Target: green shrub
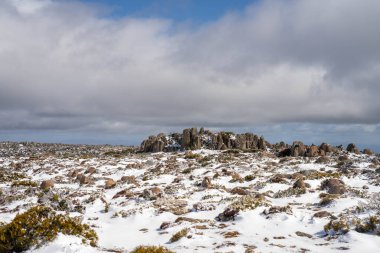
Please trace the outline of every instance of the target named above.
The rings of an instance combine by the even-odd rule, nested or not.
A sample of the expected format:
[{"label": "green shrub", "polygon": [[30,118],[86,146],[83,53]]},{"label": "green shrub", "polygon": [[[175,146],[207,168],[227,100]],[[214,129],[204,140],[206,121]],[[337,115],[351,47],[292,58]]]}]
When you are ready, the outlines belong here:
[{"label": "green shrub", "polygon": [[347,222],[344,218],[340,218],[339,220],[330,220],[330,222],[324,226],[324,228],[325,232],[331,235],[340,235],[348,233],[350,228]]},{"label": "green shrub", "polygon": [[57,237],[58,233],[77,236],[82,238],[84,242],[89,242],[91,246],[95,246],[97,242],[98,238],[94,230],[89,227],[88,225],[80,223],[79,219],[55,213],[50,207],[40,206],[36,206],[21,214],[19,214],[8,224],[0,227],[0,252],[4,253],[17,252],[21,252],[29,249],[34,246],[38,247],[47,242],[53,241]]},{"label": "green shrub", "polygon": [[135,248],[131,253],[174,253],[174,252],[162,246],[139,246]]},{"label": "green shrub", "polygon": [[185,154],[184,158],[187,159],[200,159],[203,157],[199,154],[197,154],[190,152],[189,152]]},{"label": "green shrub", "polygon": [[37,187],[38,185],[37,183],[30,180],[24,180],[20,181],[14,181],[11,186],[14,187],[24,186],[25,187]]},{"label": "green shrub", "polygon": [[190,230],[189,228],[185,228],[181,230],[173,235],[170,240],[171,243],[175,242],[186,236],[187,236],[187,235]]},{"label": "green shrub", "polygon": [[257,196],[246,195],[241,197],[229,205],[228,208],[232,210],[237,210],[242,211],[249,210],[253,210],[260,206],[268,206],[268,203],[264,196],[260,194],[255,195]]},{"label": "green shrub", "polygon": [[273,198],[281,198],[293,196],[298,196],[306,193],[306,189],[302,188],[296,188],[290,187],[288,189],[276,192],[273,196]]},{"label": "green shrub", "polygon": [[245,181],[251,181],[255,179],[255,176],[253,175],[246,175],[244,178]]}]

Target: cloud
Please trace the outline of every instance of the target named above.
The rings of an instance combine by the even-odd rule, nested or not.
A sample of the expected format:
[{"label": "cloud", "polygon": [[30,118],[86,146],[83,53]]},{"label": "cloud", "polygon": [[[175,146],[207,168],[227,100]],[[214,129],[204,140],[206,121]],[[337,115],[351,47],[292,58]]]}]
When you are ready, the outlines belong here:
[{"label": "cloud", "polygon": [[376,131],[375,125],[380,123],[380,101],[378,97],[380,90],[380,34],[376,25],[380,22],[380,2],[376,0],[287,1],[262,1],[249,7],[243,13],[231,13],[214,21],[190,28],[169,20],[154,18],[105,18],[100,7],[72,1],[7,0],[0,2],[0,130],[43,129],[47,130],[131,132],[146,131],[152,129],[175,129],[183,126],[200,125],[211,127],[241,127],[261,125],[294,123],[363,124],[365,131]]}]

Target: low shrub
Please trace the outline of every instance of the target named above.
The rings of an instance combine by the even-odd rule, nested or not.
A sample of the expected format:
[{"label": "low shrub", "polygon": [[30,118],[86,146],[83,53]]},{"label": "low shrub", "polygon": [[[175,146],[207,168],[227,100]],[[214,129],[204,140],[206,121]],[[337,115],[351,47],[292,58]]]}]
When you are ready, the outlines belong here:
[{"label": "low shrub", "polygon": [[27,187],[37,187],[38,185],[37,183],[30,180],[22,180],[20,181],[14,181],[11,186],[12,187],[18,187],[22,186]]},{"label": "low shrub", "polygon": [[139,246],[134,249],[131,253],[174,253],[174,252],[162,246]]},{"label": "low shrub", "polygon": [[298,196],[306,193],[306,189],[302,188],[295,188],[291,187],[285,190],[279,191],[275,193],[274,192],[273,198],[281,198],[293,196]]},{"label": "low shrub", "polygon": [[189,234],[190,229],[188,228],[184,228],[173,235],[170,240],[171,243],[178,241],[182,238],[186,236],[187,236],[188,232]]},{"label": "low shrub", "polygon": [[82,238],[83,242],[89,242],[91,246],[95,246],[98,239],[96,232],[86,224],[81,224],[79,219],[55,213],[50,207],[42,206],[36,206],[21,214],[18,214],[10,223],[0,227],[0,252],[4,253],[17,252],[21,252],[29,249],[32,247],[38,247],[47,242],[53,241],[58,235],[60,233],[77,236]]},{"label": "low shrub", "polygon": [[347,222],[344,218],[340,218],[339,220],[330,220],[330,222],[324,226],[324,229],[327,234],[334,235],[340,235],[348,233],[350,228]]}]

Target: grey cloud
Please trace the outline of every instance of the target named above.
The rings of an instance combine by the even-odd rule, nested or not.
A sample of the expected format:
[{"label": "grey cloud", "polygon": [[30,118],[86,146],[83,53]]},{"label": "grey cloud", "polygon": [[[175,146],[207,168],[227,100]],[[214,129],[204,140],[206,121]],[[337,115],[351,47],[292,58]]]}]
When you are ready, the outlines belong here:
[{"label": "grey cloud", "polygon": [[247,126],[292,123],[367,124],[380,124],[380,103],[378,97],[380,90],[380,35],[376,26],[380,21],[380,1],[372,0],[281,1],[263,1],[246,9],[244,13],[229,14],[216,21],[190,29],[179,29],[173,21],[160,19],[137,19],[127,18],[114,20],[100,17],[101,10],[97,7],[74,2],[26,0],[20,1],[7,0],[0,3],[0,130],[32,129],[54,129],[82,131],[100,131],[136,133],[140,131],[174,129],[184,126],[195,125],[236,128]]}]

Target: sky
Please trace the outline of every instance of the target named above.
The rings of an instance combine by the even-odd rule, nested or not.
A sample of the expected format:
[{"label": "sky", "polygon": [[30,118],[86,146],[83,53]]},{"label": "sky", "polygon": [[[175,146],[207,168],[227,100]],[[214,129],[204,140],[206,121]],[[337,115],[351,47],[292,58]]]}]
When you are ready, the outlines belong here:
[{"label": "sky", "polygon": [[301,140],[308,144],[326,142],[336,145],[354,142],[361,148],[368,147],[380,152],[380,35],[378,27],[380,20],[380,0],[255,0],[208,0],[127,1],[105,0],[0,0],[0,140],[137,145],[148,135],[175,132],[187,127],[204,127],[215,131],[226,130],[258,133],[271,142]]}]

